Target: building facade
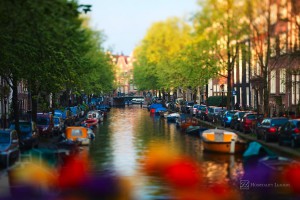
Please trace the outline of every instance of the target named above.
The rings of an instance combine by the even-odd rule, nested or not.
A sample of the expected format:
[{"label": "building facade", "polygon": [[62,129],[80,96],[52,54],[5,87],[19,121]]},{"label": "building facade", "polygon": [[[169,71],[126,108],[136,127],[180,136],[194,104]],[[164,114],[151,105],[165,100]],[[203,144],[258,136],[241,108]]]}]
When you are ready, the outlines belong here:
[{"label": "building facade", "polygon": [[113,55],[111,56],[113,64],[114,64],[115,68],[115,81],[116,89],[114,93],[114,97],[115,96],[119,95],[126,96],[140,95],[140,93],[134,85],[133,68],[134,56],[133,58],[132,53],[129,57],[122,54],[120,55]]},{"label": "building facade", "polygon": [[[267,106],[271,115],[286,111],[300,112],[300,1],[288,0],[266,0],[266,8],[264,12],[258,13],[265,17],[257,16],[258,21],[255,23],[260,25],[260,32],[252,35],[253,37],[238,43],[243,43],[244,48],[238,50],[237,58],[232,73],[232,80],[231,84],[233,93],[232,105],[237,102],[244,108],[249,107],[256,110],[258,109],[262,111],[263,100],[264,78],[267,85],[269,100],[269,104]],[[220,78],[209,81],[208,88],[208,95],[218,95],[219,92]],[[263,70],[267,70],[267,76],[263,77]],[[256,32],[252,26],[252,32]],[[268,52],[268,44],[270,48]]]}]

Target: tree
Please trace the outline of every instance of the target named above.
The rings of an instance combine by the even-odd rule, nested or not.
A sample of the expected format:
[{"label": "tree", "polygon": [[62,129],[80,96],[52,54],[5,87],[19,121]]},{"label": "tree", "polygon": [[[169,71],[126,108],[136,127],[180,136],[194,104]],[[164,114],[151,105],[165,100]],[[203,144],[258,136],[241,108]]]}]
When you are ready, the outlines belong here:
[{"label": "tree", "polygon": [[[2,46],[0,52],[1,56],[0,63],[0,75],[7,80],[13,90],[13,100],[15,119],[18,123],[18,93],[17,86],[20,81],[26,82],[32,97],[32,120],[36,121],[37,103],[42,94],[49,95],[50,93],[54,94],[63,90],[80,90],[84,87],[91,87],[95,83],[91,91],[101,90],[104,91],[110,87],[112,80],[111,69],[107,57],[105,56],[101,47],[102,36],[88,30],[82,26],[82,19],[79,18],[78,5],[76,1],[60,0],[31,1],[31,0],[0,1],[0,15],[1,19],[0,34],[0,42]],[[82,79],[86,80],[86,84],[82,84]],[[89,75],[93,78],[88,79]]]},{"label": "tree", "polygon": [[237,0],[198,0],[200,6],[201,4],[202,10],[198,13],[197,13],[194,19],[194,23],[196,27],[197,34],[203,35],[210,45],[206,47],[208,48],[202,50],[208,55],[210,55],[207,61],[209,63],[213,62],[214,65],[217,65],[220,70],[218,71],[219,75],[225,77],[227,80],[227,108],[229,108],[231,100],[232,94],[231,95],[232,87],[232,74],[237,58],[239,49],[242,44],[243,43],[239,43],[244,40],[247,35],[248,30],[249,30],[246,22],[244,13],[245,9],[243,1]]},{"label": "tree", "polygon": [[134,72],[134,79],[135,83],[139,88],[148,89],[161,89],[163,90],[176,87],[179,80],[182,78],[175,73],[178,72],[178,65],[174,65],[173,60],[177,59],[178,55],[182,48],[190,41],[190,37],[191,29],[189,25],[183,21],[178,18],[170,18],[165,21],[155,23],[151,26],[146,35],[139,46],[136,48],[135,53],[137,60],[134,64],[135,65]]}]

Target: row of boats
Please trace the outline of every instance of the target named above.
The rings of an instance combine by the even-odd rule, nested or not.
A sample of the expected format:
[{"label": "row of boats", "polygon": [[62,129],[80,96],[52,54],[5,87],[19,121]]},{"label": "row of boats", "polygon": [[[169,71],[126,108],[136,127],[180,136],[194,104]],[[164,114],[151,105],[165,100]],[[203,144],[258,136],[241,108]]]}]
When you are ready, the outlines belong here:
[{"label": "row of boats", "polygon": [[219,129],[208,129],[204,127],[199,126],[198,121],[193,119],[187,120],[179,112],[171,113],[167,112],[167,109],[162,106],[162,104],[153,104],[149,106],[150,114],[159,115],[164,118],[170,123],[176,123],[176,126],[187,133],[191,134],[195,134],[200,136],[203,143],[203,148],[207,151],[211,151],[223,153],[240,153],[246,150],[247,144],[246,142],[240,139],[236,133],[230,131]]},{"label": "row of boats", "polygon": [[193,118],[189,119],[186,118],[184,114],[176,113],[160,112],[162,111],[156,112],[152,110],[152,114],[160,115],[166,119],[168,123],[176,123],[176,126],[183,132],[187,134],[199,137],[201,141],[203,150],[207,152],[212,152],[222,154],[243,154],[243,160],[249,165],[249,163],[255,163],[255,166],[261,166],[273,172],[280,172],[288,166],[295,163],[300,166],[299,162],[293,159],[286,157],[278,155],[260,143],[255,141],[247,141],[242,139],[234,132],[225,129],[211,128],[207,128],[199,125],[198,120]]},{"label": "row of boats", "polygon": [[109,110],[107,109],[101,109],[99,110],[91,110],[87,112],[85,118],[81,122],[69,126],[65,125],[64,129],[62,129],[61,134],[57,135],[59,137],[50,138],[44,141],[40,139],[38,146],[32,149],[32,151],[21,152],[19,146],[19,139],[18,135],[15,130],[9,129],[1,130],[0,145],[0,168],[6,168],[10,166],[15,164],[18,160],[22,159],[30,152],[36,151],[40,151],[45,148],[50,149],[52,154],[60,154],[58,155],[67,154],[72,154],[78,152],[81,146],[85,146],[89,145],[92,140],[95,139],[95,129],[104,119],[106,117]]}]

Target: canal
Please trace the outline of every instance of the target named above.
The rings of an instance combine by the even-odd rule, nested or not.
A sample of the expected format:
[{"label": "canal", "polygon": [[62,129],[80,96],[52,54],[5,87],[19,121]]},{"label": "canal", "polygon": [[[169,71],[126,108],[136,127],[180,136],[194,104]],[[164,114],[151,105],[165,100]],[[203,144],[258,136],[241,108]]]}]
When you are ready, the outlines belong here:
[{"label": "canal", "polygon": [[[24,192],[24,186],[12,185],[7,170],[0,171],[0,199],[11,194],[17,194],[16,200],[21,196],[40,195],[38,199],[67,199],[113,199],[136,200],[176,199],[181,200],[223,199],[234,200],[256,200],[273,198],[280,199],[291,199],[291,185],[281,181],[282,174],[276,172],[272,173],[267,169],[243,164],[242,155],[234,155],[204,152],[200,138],[183,133],[177,128],[175,123],[169,123],[164,119],[157,116],[153,116],[144,108],[139,105],[131,105],[121,108],[112,108],[105,119],[95,130],[95,139],[91,141],[89,146],[81,147],[81,152],[75,158],[73,165],[64,164],[62,168],[45,168],[39,167],[42,162],[38,161],[34,168],[29,171],[24,170],[18,171],[27,177],[29,172],[33,174],[28,181],[38,187],[32,191],[27,189],[25,193],[13,193],[11,189],[20,189]],[[300,164],[298,168],[294,168],[288,173],[291,181],[296,183],[296,189],[300,193],[299,177],[300,173]],[[49,185],[50,190],[45,190],[45,185]],[[82,179],[86,174],[88,179]],[[46,182],[47,177],[52,181]],[[76,183],[73,189],[73,182]],[[46,184],[41,185],[36,183]]]},{"label": "canal", "polygon": [[151,116],[147,110],[138,106],[133,105],[125,108],[114,108],[110,111],[106,120],[97,128],[95,140],[90,146],[89,154],[93,164],[94,169],[100,172],[112,173],[125,178],[131,183],[131,188],[135,199],[160,199],[169,198],[172,193],[172,187],[167,183],[157,174],[150,174],[143,170],[145,163],[145,153],[149,151],[149,148],[157,143],[163,145],[162,151],[166,150],[171,152],[169,157],[165,159],[172,159],[172,152],[177,152],[184,157],[189,157],[200,166],[204,187],[227,187],[227,185],[235,187],[243,173],[242,159],[240,155],[215,154],[211,153],[203,152],[200,139],[196,137],[182,133],[174,123],[169,123],[164,119],[157,116]]}]

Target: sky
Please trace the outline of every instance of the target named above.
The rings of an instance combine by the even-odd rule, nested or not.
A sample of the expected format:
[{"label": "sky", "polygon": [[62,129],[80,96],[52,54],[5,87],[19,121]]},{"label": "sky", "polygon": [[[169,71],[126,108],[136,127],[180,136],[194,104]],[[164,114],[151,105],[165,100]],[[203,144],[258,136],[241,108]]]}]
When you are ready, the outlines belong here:
[{"label": "sky", "polygon": [[115,54],[119,54],[130,55],[136,46],[139,44],[146,34],[148,30],[154,22],[163,21],[170,17],[178,17],[188,19],[200,8],[197,4],[197,0],[78,0],[79,4],[88,4],[92,5],[91,11],[87,14],[92,18],[90,24],[94,30],[102,30],[106,37],[103,47],[107,50],[111,51]]}]

